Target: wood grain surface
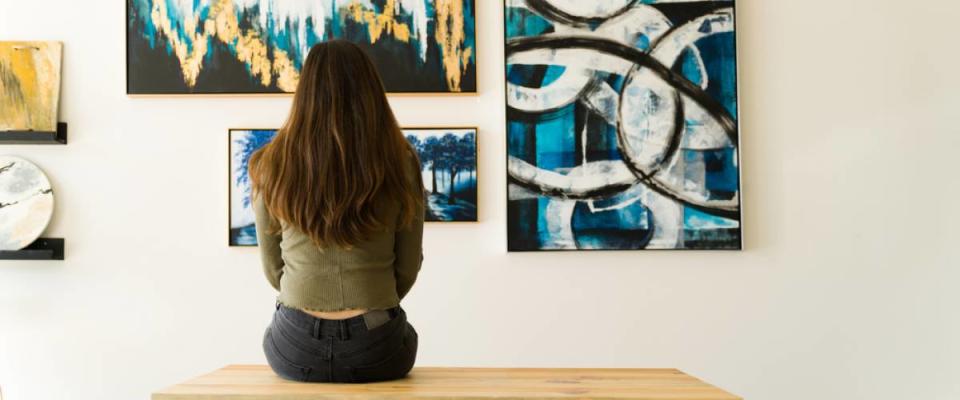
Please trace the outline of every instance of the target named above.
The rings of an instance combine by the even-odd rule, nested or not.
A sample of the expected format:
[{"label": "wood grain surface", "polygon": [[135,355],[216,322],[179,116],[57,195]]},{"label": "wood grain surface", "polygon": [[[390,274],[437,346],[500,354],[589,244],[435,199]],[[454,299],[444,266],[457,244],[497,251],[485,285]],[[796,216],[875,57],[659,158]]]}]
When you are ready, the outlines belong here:
[{"label": "wood grain surface", "polygon": [[227,367],[153,394],[152,400],[261,400],[396,399],[606,399],[679,400],[736,400],[740,398],[675,369],[491,369],[469,368],[417,368],[404,380],[371,384],[311,384],[286,381],[276,376],[267,366],[237,365]]}]

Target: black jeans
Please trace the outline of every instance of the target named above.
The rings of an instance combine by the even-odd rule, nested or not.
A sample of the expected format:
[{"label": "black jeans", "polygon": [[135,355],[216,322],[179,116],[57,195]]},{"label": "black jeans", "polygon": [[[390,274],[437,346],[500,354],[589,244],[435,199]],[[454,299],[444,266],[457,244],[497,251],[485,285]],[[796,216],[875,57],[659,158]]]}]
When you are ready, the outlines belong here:
[{"label": "black jeans", "polygon": [[342,320],[327,320],[316,318],[299,310],[278,305],[271,324],[264,335],[263,346],[268,363],[279,376],[289,380],[311,382],[361,383],[400,379],[407,375],[415,363],[418,341],[418,336],[414,329],[407,321],[405,312],[398,307],[390,311],[390,320],[369,330],[363,316]]}]

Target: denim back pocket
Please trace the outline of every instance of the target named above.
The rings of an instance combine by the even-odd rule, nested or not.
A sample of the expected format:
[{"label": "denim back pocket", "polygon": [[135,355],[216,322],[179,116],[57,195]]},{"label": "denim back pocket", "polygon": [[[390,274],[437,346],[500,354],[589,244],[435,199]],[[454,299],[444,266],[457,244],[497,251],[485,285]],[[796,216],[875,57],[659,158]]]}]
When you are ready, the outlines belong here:
[{"label": "denim back pocket", "polygon": [[[414,365],[417,351],[418,339],[412,327],[408,326],[403,329],[399,329],[400,339],[399,344],[395,346],[379,346],[371,349],[369,353],[358,355],[357,360],[377,360],[369,363],[361,363],[349,368],[352,381],[356,383],[386,381],[400,379],[407,375]],[[392,339],[386,342],[394,342]]]}]

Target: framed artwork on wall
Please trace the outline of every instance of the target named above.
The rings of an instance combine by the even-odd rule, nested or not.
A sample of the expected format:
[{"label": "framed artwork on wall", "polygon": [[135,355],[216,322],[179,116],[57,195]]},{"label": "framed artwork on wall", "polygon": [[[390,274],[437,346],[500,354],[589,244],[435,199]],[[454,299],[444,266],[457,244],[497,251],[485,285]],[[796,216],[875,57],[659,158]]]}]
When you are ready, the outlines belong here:
[{"label": "framed artwork on wall", "polygon": [[230,129],[229,134],[229,224],[229,246],[257,246],[257,241],[254,212],[252,208],[251,189],[251,183],[248,172],[249,161],[252,154],[270,142],[276,134],[276,129]]},{"label": "framed artwork on wall", "polygon": [[346,39],[358,44],[370,55],[384,80],[387,91],[393,93],[476,93],[477,70],[475,0],[391,0],[369,1],[345,0],[175,0],[127,0],[127,93],[132,95],[157,94],[235,94],[290,93],[295,91],[303,61],[313,44],[332,39]]},{"label": "framed artwork on wall", "polygon": [[[417,151],[421,160],[421,174],[428,197],[426,216],[427,222],[477,222],[478,186],[477,153],[477,128],[426,128],[403,128],[405,137]],[[250,156],[272,140],[276,133],[276,129],[230,129],[229,134],[229,246],[257,246],[255,220],[251,205],[249,177],[247,173]]]},{"label": "framed artwork on wall", "polygon": [[25,132],[50,132],[57,131],[61,81],[62,43],[45,41],[0,41],[0,132],[16,131]]},{"label": "framed artwork on wall", "polygon": [[410,143],[417,151],[421,160],[423,182],[428,195],[428,206],[426,212],[426,221],[431,222],[474,222],[478,220],[477,207],[478,201],[477,128],[404,128],[404,133]]},{"label": "framed artwork on wall", "polygon": [[736,42],[734,1],[597,0],[588,2],[565,0],[505,0],[505,10],[508,195],[508,250],[514,251],[573,250],[706,249],[741,249],[740,179]]}]

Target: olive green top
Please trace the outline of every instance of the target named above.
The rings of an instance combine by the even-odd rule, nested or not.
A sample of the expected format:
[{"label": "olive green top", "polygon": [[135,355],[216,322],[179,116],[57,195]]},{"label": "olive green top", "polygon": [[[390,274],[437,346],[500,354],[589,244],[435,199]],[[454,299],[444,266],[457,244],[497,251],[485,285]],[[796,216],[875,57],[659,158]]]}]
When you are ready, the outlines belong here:
[{"label": "olive green top", "polygon": [[[399,205],[385,202],[378,212],[384,212],[390,222],[385,230],[371,234],[367,240],[350,248],[333,246],[319,247],[303,232],[280,224],[269,214],[258,197],[253,204],[256,220],[258,241],[265,274],[271,285],[279,291],[279,302],[289,307],[307,310],[325,312],[358,309],[378,310],[395,307],[409,291],[416,280],[422,261],[423,209],[412,225],[398,230]],[[270,226],[280,226],[282,231],[278,234],[268,232]]]}]

